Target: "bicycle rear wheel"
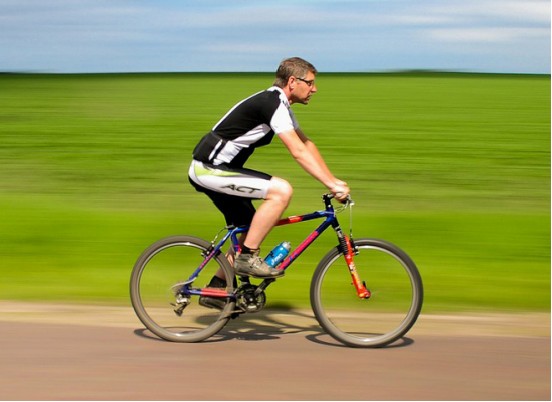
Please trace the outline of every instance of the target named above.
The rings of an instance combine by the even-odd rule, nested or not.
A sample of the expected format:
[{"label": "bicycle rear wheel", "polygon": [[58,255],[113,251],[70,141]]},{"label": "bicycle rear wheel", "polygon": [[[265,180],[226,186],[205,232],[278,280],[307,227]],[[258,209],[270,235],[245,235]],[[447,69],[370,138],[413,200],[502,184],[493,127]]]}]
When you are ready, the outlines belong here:
[{"label": "bicycle rear wheel", "polygon": [[354,257],[354,262],[360,278],[364,281],[371,294],[370,299],[360,299],[353,285],[350,272],[343,256],[338,247],[330,251],[320,262],[313,276],[311,287],[311,302],[315,316],[326,332],[339,341],[349,346],[358,347],[379,347],[387,345],[404,336],[415,322],[421,310],[423,299],[423,288],[421,278],[413,261],[399,248],[385,241],[374,239],[356,239],[355,244],[359,252]]},{"label": "bicycle rear wheel", "polygon": [[[230,298],[223,299],[226,303],[222,311],[201,306],[198,302],[200,296],[190,296],[184,303],[178,292],[203,261],[210,243],[202,239],[189,236],[172,236],[158,241],[145,250],[138,259],[132,272],[130,283],[131,302],[137,315],[144,325],[156,335],[166,340],[178,342],[197,342],[207,339],[222,329],[229,319],[235,304]],[[220,253],[205,266],[191,284],[193,288],[204,288],[218,269],[222,269],[227,280],[226,292],[232,293],[234,272],[225,256]]]}]

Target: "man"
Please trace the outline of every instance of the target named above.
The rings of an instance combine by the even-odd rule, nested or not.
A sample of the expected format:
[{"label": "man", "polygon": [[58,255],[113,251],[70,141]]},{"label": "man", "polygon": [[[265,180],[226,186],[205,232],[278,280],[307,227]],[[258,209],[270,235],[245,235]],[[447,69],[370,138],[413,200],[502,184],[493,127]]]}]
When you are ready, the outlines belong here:
[{"label": "man", "polygon": [[[315,77],[317,71],[313,65],[303,59],[295,57],[283,61],[278,68],[273,86],[238,103],[202,138],[193,151],[193,159],[189,171],[190,182],[197,190],[206,194],[223,214],[228,225],[242,226],[249,225],[249,229],[242,241],[241,252],[235,259],[232,255],[228,257],[238,275],[268,278],[283,275],[283,271],[268,266],[259,256],[261,243],[280,218],[289,204],[293,190],[290,184],[284,179],[260,172],[244,168],[244,164],[257,147],[268,145],[276,134],[303,169],[323,184],[340,201],[344,201],[349,193],[348,184],[333,176],[315,145],[302,131],[290,107],[294,103],[308,104],[312,95],[317,92]],[[224,278],[214,278],[210,286],[222,287],[226,284]],[[252,199],[264,199],[263,203],[255,210]]]}]

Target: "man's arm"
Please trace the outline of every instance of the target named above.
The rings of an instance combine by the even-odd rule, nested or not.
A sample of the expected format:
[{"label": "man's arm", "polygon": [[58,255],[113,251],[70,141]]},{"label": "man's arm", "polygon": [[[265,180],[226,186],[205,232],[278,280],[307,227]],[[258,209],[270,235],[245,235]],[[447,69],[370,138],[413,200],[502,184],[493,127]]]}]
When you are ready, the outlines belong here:
[{"label": "man's arm", "polygon": [[314,143],[308,139],[304,133],[300,130],[291,130],[278,135],[281,140],[294,158],[302,168],[318,180],[324,185],[340,200],[344,199],[349,193],[349,189],[346,183],[336,178],[330,171]]},{"label": "man's arm", "polygon": [[[322,169],[329,175],[333,176],[331,172],[327,166],[324,160],[315,144],[299,129],[297,129],[296,132],[299,137],[316,160],[319,164]],[[339,180],[335,179],[341,184],[347,184]]]}]

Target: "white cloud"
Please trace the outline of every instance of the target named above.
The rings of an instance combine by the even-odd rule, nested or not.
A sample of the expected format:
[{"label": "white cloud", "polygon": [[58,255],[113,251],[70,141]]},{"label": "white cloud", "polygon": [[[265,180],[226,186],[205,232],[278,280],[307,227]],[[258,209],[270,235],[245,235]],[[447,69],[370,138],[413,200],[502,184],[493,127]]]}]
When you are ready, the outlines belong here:
[{"label": "white cloud", "polygon": [[523,39],[540,38],[546,37],[549,33],[546,29],[540,28],[473,28],[465,27],[463,28],[439,28],[426,30],[425,33],[432,38],[438,41],[451,42],[463,42],[480,43],[515,42]]},{"label": "white cloud", "polygon": [[439,5],[431,7],[428,11],[432,13],[444,14],[472,20],[478,18],[482,18],[490,21],[498,19],[504,22],[525,23],[549,23],[550,19],[550,2],[547,0],[467,0],[458,2],[440,2]]},{"label": "white cloud", "polygon": [[[516,46],[522,45],[528,48],[540,46],[548,44],[548,48],[543,46],[542,50],[544,57],[549,54],[550,32],[550,2],[546,0],[483,0],[437,1],[423,2],[411,6],[395,17],[395,22],[410,28],[410,33],[414,37],[430,46],[432,42],[437,45],[445,43],[456,44],[462,43],[476,46],[476,52],[480,54],[481,47],[496,44],[502,44]],[[488,52],[491,57],[495,49],[489,47]],[[465,47],[462,52],[467,52]]]}]

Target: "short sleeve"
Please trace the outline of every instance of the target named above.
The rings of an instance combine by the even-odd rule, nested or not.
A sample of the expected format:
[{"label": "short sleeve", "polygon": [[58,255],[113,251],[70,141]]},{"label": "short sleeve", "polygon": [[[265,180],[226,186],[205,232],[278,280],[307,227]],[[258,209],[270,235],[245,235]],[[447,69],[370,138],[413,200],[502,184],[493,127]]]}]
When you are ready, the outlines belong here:
[{"label": "short sleeve", "polygon": [[287,107],[282,101],[271,118],[270,125],[271,129],[277,134],[278,134],[296,129],[299,127],[297,120],[294,115],[292,110]]}]

